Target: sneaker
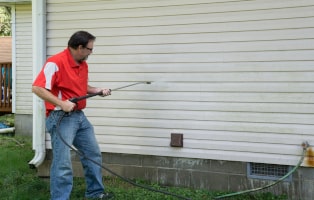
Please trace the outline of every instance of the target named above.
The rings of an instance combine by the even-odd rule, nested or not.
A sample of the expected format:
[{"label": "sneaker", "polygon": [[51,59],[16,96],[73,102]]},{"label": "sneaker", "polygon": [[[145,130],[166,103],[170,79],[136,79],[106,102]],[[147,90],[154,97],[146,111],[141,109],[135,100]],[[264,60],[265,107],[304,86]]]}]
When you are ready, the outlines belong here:
[{"label": "sneaker", "polygon": [[99,198],[100,199],[105,200],[114,199],[114,197],[113,193],[104,193],[100,195]]},{"label": "sneaker", "polygon": [[114,198],[114,197],[113,193],[102,193],[102,194],[98,196],[100,197],[94,198],[85,198],[85,200],[113,200]]}]

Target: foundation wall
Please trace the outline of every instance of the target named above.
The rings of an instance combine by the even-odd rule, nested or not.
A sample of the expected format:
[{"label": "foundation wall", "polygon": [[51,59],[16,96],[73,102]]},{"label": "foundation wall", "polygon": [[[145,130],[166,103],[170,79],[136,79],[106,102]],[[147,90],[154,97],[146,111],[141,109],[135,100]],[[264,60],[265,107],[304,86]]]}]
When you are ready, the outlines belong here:
[{"label": "foundation wall", "polygon": [[[198,189],[204,189],[212,191],[227,191],[232,192],[261,187],[274,182],[270,180],[253,179],[247,178],[247,163],[241,162],[236,162],[212,160],[197,159],[164,157],[123,154],[103,153],[103,159],[104,165],[119,174],[128,178],[133,179],[133,178],[152,181],[164,185],[187,187]],[[258,192],[270,192],[274,194],[286,194],[290,200],[310,200],[314,199],[314,169],[301,167],[293,174],[292,181],[285,181],[267,189]],[[44,177],[49,177],[49,171],[51,160],[51,150],[48,150],[46,160],[38,169],[38,175]],[[73,167],[75,176],[83,176],[83,171],[78,156],[73,151]],[[112,176],[105,169],[103,173],[106,176]]]}]

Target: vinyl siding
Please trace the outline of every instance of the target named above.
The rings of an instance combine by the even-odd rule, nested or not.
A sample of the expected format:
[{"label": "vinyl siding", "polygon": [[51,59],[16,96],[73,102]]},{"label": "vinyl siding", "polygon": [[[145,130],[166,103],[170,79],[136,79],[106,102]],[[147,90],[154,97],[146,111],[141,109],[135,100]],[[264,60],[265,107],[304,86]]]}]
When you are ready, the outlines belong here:
[{"label": "vinyl siding", "polygon": [[32,8],[31,4],[16,4],[15,8],[16,8],[16,43],[16,103],[16,114],[32,114],[32,93],[31,91],[33,67],[32,64]]},{"label": "vinyl siding", "polygon": [[[314,1],[304,0],[248,0],[204,0],[118,1],[48,0],[47,9],[47,52],[49,56],[64,49],[71,33],[83,29],[89,31],[97,37],[93,54],[89,58],[90,73],[89,78],[90,84],[96,86],[114,88],[140,81],[154,81],[151,85],[138,85],[114,92],[107,98],[96,97],[89,99],[85,112],[94,126],[102,152],[110,152],[210,159],[294,165],[300,158],[302,141],[314,142],[314,109],[313,57],[314,49]],[[170,133],[184,133],[184,148],[169,148]]]}]

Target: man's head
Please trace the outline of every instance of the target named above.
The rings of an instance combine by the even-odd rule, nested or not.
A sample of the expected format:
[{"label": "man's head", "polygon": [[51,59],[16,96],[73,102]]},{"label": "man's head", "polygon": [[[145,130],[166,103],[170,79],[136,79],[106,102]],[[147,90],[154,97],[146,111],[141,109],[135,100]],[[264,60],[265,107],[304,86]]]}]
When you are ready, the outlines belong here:
[{"label": "man's head", "polygon": [[88,56],[92,53],[93,49],[94,42],[96,38],[96,37],[89,33],[85,31],[77,31],[71,36],[68,42],[68,46],[71,50],[71,52],[73,56],[76,61],[81,62],[85,60],[87,60]]}]

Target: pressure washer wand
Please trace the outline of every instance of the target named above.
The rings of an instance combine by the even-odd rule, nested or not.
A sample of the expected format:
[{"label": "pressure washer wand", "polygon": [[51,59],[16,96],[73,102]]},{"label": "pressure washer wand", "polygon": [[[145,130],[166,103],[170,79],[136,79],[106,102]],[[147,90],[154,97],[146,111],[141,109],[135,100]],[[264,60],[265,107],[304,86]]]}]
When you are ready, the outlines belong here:
[{"label": "pressure washer wand", "polygon": [[139,84],[151,84],[151,82],[139,82],[135,83],[128,85],[116,88],[115,89],[111,89],[111,91],[115,91],[125,88]]},{"label": "pressure washer wand", "polygon": [[[79,97],[75,97],[68,100],[74,103],[76,103],[81,100],[89,98],[95,96],[104,94],[103,93],[103,91],[102,91],[95,93],[86,95],[84,96]],[[109,90],[111,91],[115,91],[125,88],[140,84],[151,84],[151,82],[138,82],[136,83],[135,83],[124,86],[112,89]]]}]

